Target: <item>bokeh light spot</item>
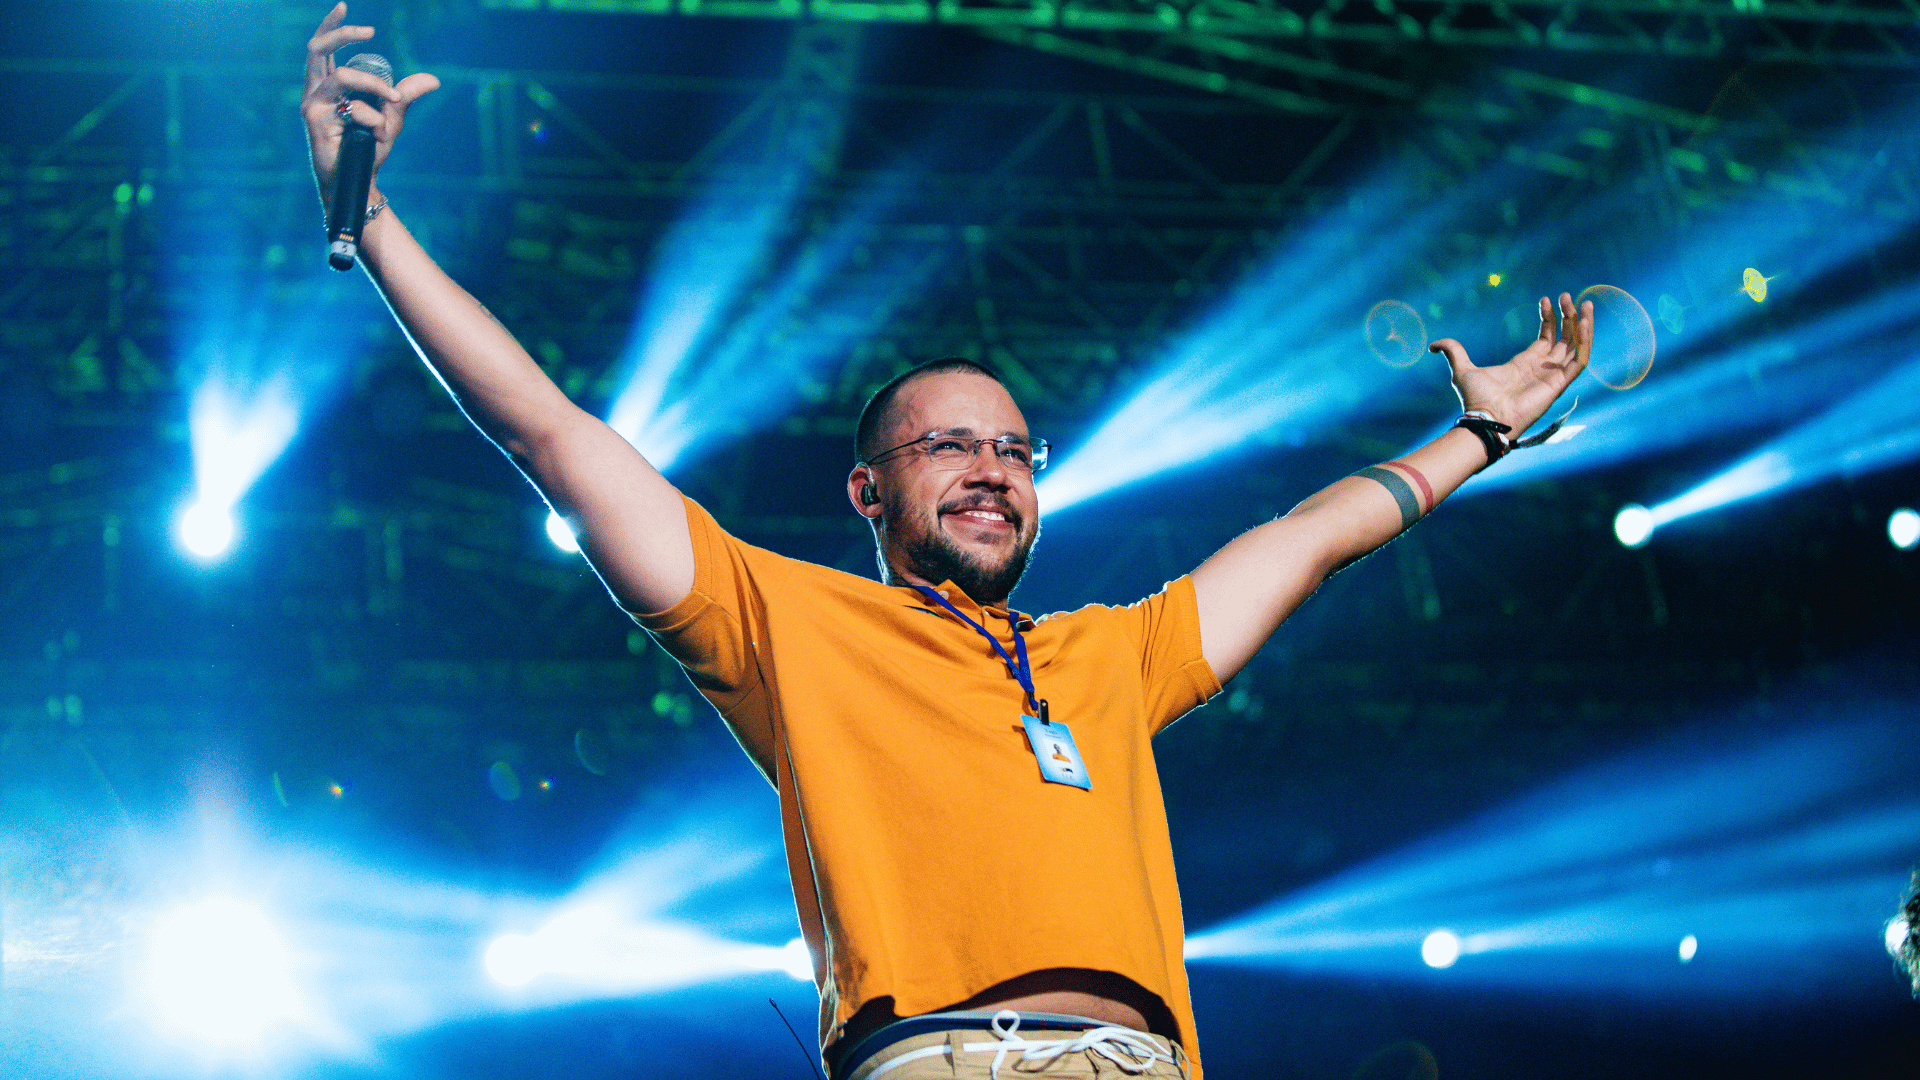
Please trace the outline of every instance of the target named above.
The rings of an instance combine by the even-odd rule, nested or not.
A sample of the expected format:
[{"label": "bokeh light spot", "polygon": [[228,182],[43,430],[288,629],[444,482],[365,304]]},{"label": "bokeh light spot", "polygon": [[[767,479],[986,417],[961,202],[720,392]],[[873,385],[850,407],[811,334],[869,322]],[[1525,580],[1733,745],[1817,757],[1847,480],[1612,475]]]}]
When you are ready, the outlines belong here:
[{"label": "bokeh light spot", "polygon": [[1768,293],[1768,282],[1772,279],[1762,275],[1756,268],[1748,267],[1743,270],[1743,282],[1741,291],[1756,303],[1764,302]]},{"label": "bokeh light spot", "polygon": [[1679,961],[1684,964],[1692,961],[1696,955],[1698,946],[1697,938],[1690,934],[1682,938],[1679,943],[1677,953]]},{"label": "bokeh light spot", "polygon": [[1576,299],[1576,307],[1589,300],[1593,301],[1595,324],[1589,371],[1602,384],[1616,390],[1625,390],[1637,385],[1650,372],[1655,356],[1656,342],[1653,323],[1642,305],[1627,292],[1614,286],[1601,284],[1584,289]]},{"label": "bokeh light spot", "polygon": [[1403,368],[1415,364],[1425,351],[1428,342],[1426,327],[1420,316],[1410,305],[1398,300],[1387,300],[1377,303],[1368,313],[1363,327],[1368,347],[1379,360],[1391,367]]}]

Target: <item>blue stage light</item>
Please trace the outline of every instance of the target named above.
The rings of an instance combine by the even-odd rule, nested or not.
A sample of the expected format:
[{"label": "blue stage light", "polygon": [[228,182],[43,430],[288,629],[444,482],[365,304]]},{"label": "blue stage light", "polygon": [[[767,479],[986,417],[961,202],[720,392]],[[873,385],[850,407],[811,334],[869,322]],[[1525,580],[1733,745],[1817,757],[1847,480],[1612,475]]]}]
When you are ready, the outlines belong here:
[{"label": "blue stage light", "polygon": [[[1509,455],[1467,483],[1456,497],[1469,497],[1524,483],[1613,465],[1641,456],[1668,451],[1708,437],[1719,436],[1806,415],[1812,409],[1823,409],[1862,380],[1862,373],[1883,370],[1879,357],[1897,354],[1912,341],[1904,334],[1890,342],[1883,337],[1906,321],[1920,301],[1920,283],[1890,290],[1817,320],[1783,328],[1753,342],[1707,356],[1675,362],[1671,357],[1641,387],[1616,396],[1602,389],[1598,398],[1589,393],[1573,416],[1583,426],[1575,438]],[[1670,351],[1686,356],[1684,345]]]},{"label": "blue stage light", "polygon": [[1843,475],[1859,475],[1920,457],[1920,361],[1910,361],[1851,396],[1772,441],[1733,466],[1673,498],[1650,507],[1656,526],[1766,494],[1782,492]]},{"label": "blue stage light", "polygon": [[159,920],[149,935],[145,977],[148,1002],[159,1019],[171,1029],[214,1047],[231,1048],[257,1042],[272,1026],[296,1018],[304,1011],[295,983],[292,952],[279,932],[259,907],[232,897],[215,895],[177,909]]},{"label": "blue stage light", "polygon": [[[1056,512],[1145,479],[1231,450],[1266,432],[1284,427],[1297,436],[1309,435],[1390,393],[1442,377],[1443,361],[1417,363],[1420,353],[1393,352],[1389,364],[1373,358],[1366,317],[1405,266],[1408,252],[1422,247],[1465,207],[1460,195],[1421,201],[1391,179],[1372,185],[1275,251],[1208,317],[1177,341],[1159,371],[1039,480],[1038,495],[1045,512]],[[1411,305],[1392,307],[1407,329],[1420,322]]]},{"label": "blue stage light", "polygon": [[195,394],[190,407],[189,430],[195,477],[195,500],[182,514],[177,526],[182,546],[201,560],[213,559],[228,550],[237,532],[231,512],[243,495],[290,442],[298,427],[299,415],[287,382],[277,380],[245,390],[218,379],[208,379]]},{"label": "blue stage light", "polygon": [[1898,549],[1904,551],[1913,550],[1920,541],[1920,513],[1910,508],[1895,509],[1889,517],[1887,525],[1887,531],[1890,542]]},{"label": "blue stage light", "polygon": [[1623,546],[1630,548],[1639,548],[1649,540],[1655,528],[1654,514],[1645,507],[1637,504],[1631,504],[1622,508],[1616,515],[1613,526],[1616,537]]},{"label": "blue stage light", "polygon": [[[1274,966],[1376,977],[1418,978],[1436,960],[1472,956],[1446,977],[1483,984],[1717,994],[1818,995],[1880,976],[1858,965],[1858,949],[1883,927],[1887,905],[1907,880],[1913,836],[1920,835],[1920,786],[1904,767],[1904,722],[1840,721],[1731,752],[1698,745],[1658,747],[1581,775],[1484,817],[1190,937],[1186,952],[1190,962]],[[1674,965],[1675,941],[1697,956],[1700,927],[1713,927],[1713,965]],[[1457,944],[1432,929],[1440,921]]]},{"label": "blue stage light", "polygon": [[1461,954],[1461,941],[1456,935],[1446,929],[1432,931],[1422,942],[1420,952],[1422,961],[1430,968],[1443,969],[1453,966]]},{"label": "blue stage light", "polygon": [[236,524],[230,508],[203,499],[188,506],[181,514],[178,521],[178,532],[181,543],[190,553],[202,560],[212,560],[225,553],[235,538]]}]

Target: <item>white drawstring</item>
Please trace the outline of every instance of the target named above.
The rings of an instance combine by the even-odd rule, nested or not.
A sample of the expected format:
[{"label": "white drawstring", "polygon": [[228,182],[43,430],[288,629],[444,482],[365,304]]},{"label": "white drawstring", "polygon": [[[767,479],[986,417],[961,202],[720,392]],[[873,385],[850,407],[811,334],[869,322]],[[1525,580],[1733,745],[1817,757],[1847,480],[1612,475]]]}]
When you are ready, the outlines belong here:
[{"label": "white drawstring", "polygon": [[1144,1073],[1157,1061],[1174,1062],[1174,1058],[1162,1052],[1150,1038],[1133,1029],[1115,1026],[1098,1027],[1084,1032],[1076,1039],[1032,1040],[1018,1037],[1021,1015],[1015,1010],[999,1010],[992,1019],[990,1026],[1000,1041],[962,1044],[961,1049],[968,1052],[996,1051],[991,1073],[992,1080],[998,1080],[998,1073],[1008,1053],[1016,1050],[1023,1051],[1014,1068],[1031,1062],[1041,1066],[1065,1054],[1086,1051],[1098,1053],[1129,1073]]}]

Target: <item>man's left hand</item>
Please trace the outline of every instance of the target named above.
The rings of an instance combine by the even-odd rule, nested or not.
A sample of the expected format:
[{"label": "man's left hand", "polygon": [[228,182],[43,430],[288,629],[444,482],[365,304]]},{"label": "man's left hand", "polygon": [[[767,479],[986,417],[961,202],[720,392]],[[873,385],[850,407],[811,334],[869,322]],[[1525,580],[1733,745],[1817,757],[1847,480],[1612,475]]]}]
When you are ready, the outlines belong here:
[{"label": "man's left hand", "polygon": [[1508,363],[1486,368],[1474,366],[1461,343],[1452,339],[1436,340],[1428,348],[1444,353],[1452,370],[1454,387],[1465,411],[1482,411],[1512,428],[1510,437],[1516,439],[1540,418],[1589,363],[1594,323],[1594,307],[1590,300],[1576,310],[1571,294],[1563,293],[1556,308],[1545,296],[1539,301],[1540,335]]}]

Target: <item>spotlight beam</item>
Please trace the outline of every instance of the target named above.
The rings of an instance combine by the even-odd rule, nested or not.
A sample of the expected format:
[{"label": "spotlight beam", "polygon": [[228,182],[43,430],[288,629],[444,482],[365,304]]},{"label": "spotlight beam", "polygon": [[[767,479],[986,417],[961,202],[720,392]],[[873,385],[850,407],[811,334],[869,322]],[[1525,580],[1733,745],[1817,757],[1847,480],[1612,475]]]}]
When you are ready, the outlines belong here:
[{"label": "spotlight beam", "polygon": [[[1899,766],[1900,724],[1851,721],[1810,729],[1740,753],[1702,759],[1698,753],[1637,754],[1190,938],[1190,960],[1296,967],[1413,978],[1458,955],[1445,977],[1523,985],[1575,985],[1748,993],[1779,983],[1755,974],[1776,963],[1817,965],[1879,935],[1886,905],[1904,880],[1912,837],[1920,834],[1920,787]],[[1676,948],[1687,937],[1715,961],[1708,973],[1691,967],[1686,981],[1648,965],[1661,955],[1676,973]],[[1537,960],[1552,952],[1581,953],[1579,962],[1543,967]],[[1458,940],[1457,954],[1440,948],[1442,929]],[[1422,964],[1422,942],[1437,951]]]},{"label": "spotlight beam", "polygon": [[[1776,439],[1733,466],[1673,498],[1651,507],[1656,528],[1683,518],[1766,494],[1785,492],[1840,475],[1859,475],[1920,457],[1920,361],[1909,361],[1878,381]],[[1911,348],[1900,348],[1895,354],[1911,352]]]}]

